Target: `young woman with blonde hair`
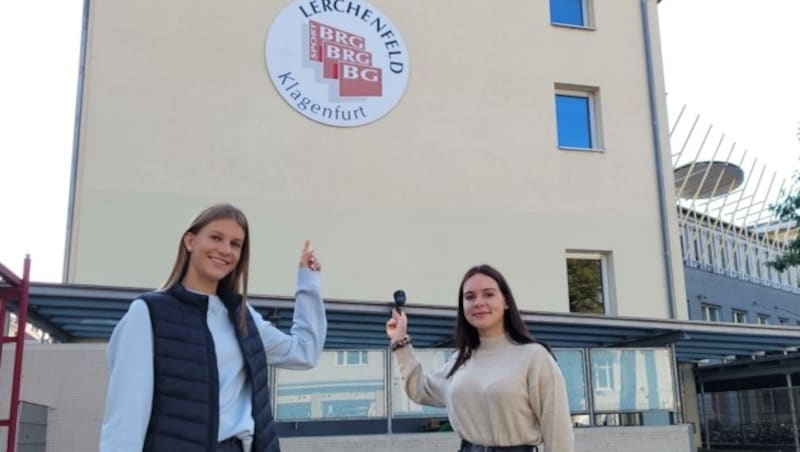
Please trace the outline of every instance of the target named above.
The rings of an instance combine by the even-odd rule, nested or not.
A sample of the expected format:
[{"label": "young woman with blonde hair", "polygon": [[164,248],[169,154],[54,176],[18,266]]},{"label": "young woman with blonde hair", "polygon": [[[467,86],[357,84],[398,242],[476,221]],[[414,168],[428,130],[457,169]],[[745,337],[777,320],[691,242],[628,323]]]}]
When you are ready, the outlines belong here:
[{"label": "young woman with blonde hair", "polygon": [[112,334],[108,350],[109,381],[105,415],[100,440],[100,452],[182,451],[186,452],[279,452],[279,446],[276,428],[270,407],[267,365],[295,369],[307,369],[315,365],[321,353],[326,335],[327,323],[319,287],[321,266],[307,240],[301,251],[295,297],[294,323],[288,335],[266,321],[247,304],[250,237],[246,216],[233,205],[222,204],[209,207],[199,214],[181,236],[173,269],[163,289],[142,295],[134,301]]}]

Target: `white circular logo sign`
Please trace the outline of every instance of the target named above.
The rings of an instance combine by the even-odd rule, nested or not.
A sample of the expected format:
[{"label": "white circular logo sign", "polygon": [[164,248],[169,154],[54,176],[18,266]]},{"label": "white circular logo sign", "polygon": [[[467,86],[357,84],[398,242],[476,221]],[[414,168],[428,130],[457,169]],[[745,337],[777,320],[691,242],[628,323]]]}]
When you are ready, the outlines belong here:
[{"label": "white circular logo sign", "polygon": [[300,113],[311,119],[328,125],[344,127],[364,125],[383,117],[399,102],[407,86],[409,65],[406,47],[398,30],[383,13],[365,1],[353,0],[307,0],[293,2],[277,16],[268,32],[265,49],[267,69],[274,86],[287,103]]}]

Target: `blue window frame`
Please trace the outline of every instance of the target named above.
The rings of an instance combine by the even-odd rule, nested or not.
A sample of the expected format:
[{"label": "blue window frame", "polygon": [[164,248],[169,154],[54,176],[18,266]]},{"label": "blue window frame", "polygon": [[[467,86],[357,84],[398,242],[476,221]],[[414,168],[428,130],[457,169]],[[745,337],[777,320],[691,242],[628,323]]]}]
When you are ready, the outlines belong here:
[{"label": "blue window frame", "polygon": [[592,104],[590,95],[556,94],[556,114],[558,134],[558,147],[579,148],[592,149],[594,145],[593,141]]},{"label": "blue window frame", "polygon": [[586,26],[585,4],[585,0],[550,0],[550,11],[551,23],[556,24],[561,24],[579,26]]}]

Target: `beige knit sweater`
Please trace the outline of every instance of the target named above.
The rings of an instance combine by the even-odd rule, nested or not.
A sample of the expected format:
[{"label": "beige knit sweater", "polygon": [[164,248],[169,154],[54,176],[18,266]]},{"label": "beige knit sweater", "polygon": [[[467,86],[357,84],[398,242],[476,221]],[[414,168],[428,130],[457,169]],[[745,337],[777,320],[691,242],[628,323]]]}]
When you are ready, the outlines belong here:
[{"label": "beige knit sweater", "polygon": [[539,344],[513,344],[506,335],[481,340],[481,344],[468,361],[448,380],[446,376],[453,364],[457,353],[441,368],[431,373],[425,373],[415,356],[411,345],[398,349],[394,354],[398,361],[408,396],[416,403],[447,408],[450,421],[455,431],[463,438],[477,445],[492,446],[535,445],[545,443],[549,452],[574,452],[574,441],[570,413],[563,376],[551,355]]}]

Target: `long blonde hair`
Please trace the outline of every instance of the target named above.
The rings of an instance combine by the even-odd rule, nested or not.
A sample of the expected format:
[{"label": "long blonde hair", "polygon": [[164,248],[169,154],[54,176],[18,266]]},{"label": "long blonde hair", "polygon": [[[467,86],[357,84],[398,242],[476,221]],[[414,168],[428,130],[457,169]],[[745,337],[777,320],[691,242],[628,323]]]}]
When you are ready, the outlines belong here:
[{"label": "long blonde hair", "polygon": [[205,209],[196,216],[184,233],[180,237],[177,254],[172,270],[167,280],[163,285],[162,290],[168,289],[182,282],[188,268],[190,258],[190,254],[184,243],[184,237],[189,233],[197,234],[202,228],[214,221],[225,219],[233,219],[244,231],[244,241],[242,245],[240,258],[235,269],[221,280],[217,285],[227,285],[236,293],[242,295],[240,318],[240,326],[242,331],[246,331],[247,317],[246,306],[249,266],[250,237],[248,223],[245,215],[240,209],[230,204],[216,204]]}]

